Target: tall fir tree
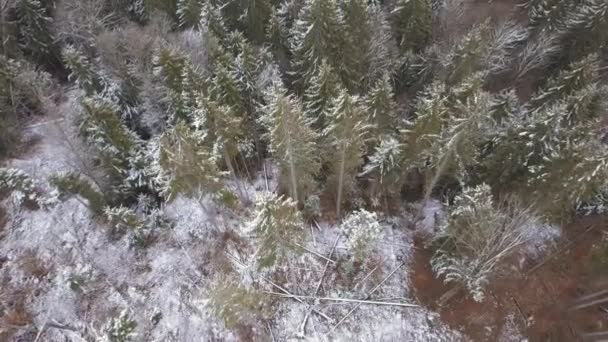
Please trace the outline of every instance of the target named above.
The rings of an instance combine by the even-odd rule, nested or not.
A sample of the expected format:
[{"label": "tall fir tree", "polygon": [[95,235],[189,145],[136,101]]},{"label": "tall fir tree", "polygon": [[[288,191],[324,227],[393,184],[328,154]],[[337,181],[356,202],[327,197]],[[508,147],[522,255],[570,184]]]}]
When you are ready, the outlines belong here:
[{"label": "tall fir tree", "polygon": [[39,0],[18,0],[16,4],[17,28],[19,33],[18,38],[20,46],[24,52],[31,55],[38,61],[42,63],[47,63],[51,65],[58,62],[57,48],[55,42],[51,29],[52,19],[47,13],[46,9]]},{"label": "tall fir tree", "polygon": [[366,75],[366,86],[368,87],[374,84],[385,74],[394,74],[397,65],[398,55],[397,45],[387,15],[383,6],[376,2],[369,4],[369,14],[370,42],[368,52],[369,63]]},{"label": "tall fir tree", "polygon": [[177,0],[177,15],[180,27],[193,27],[199,24],[203,7],[203,0]]},{"label": "tall fir tree", "polygon": [[374,124],[376,130],[373,135],[376,136],[393,133],[398,126],[397,113],[397,105],[394,99],[394,94],[391,77],[386,73],[382,78],[378,80],[370,90],[365,99],[365,107],[370,116],[369,121]]},{"label": "tall fir tree", "polygon": [[343,44],[343,35],[341,27],[342,20],[335,0],[306,0],[304,6],[300,12],[298,20],[294,24],[292,30],[293,71],[295,72],[296,83],[302,88],[310,81],[314,74],[316,65],[324,59],[336,70],[341,70],[341,53],[340,49]]},{"label": "tall fir tree", "polygon": [[160,139],[156,153],[156,158],[154,166],[157,170],[157,182],[161,189],[161,194],[169,201],[174,199],[179,193],[189,197],[202,198],[206,193],[210,194],[213,198],[225,201],[229,200],[231,196],[222,183],[223,173],[218,169],[216,158],[209,149],[203,144],[204,138],[202,132],[194,131],[186,124],[180,121],[171,129],[163,134]]},{"label": "tall fir tree", "polygon": [[291,254],[296,253],[302,249],[299,245],[303,239],[304,233],[302,217],[297,208],[297,203],[289,198],[284,198],[271,193],[266,193],[257,198],[255,208],[254,217],[250,224],[249,229],[255,234],[259,241],[259,245],[255,256],[257,265],[259,269],[272,267],[283,261]]},{"label": "tall fir tree", "polygon": [[105,88],[105,82],[99,74],[92,63],[79,51],[74,46],[67,46],[63,51],[63,60],[70,73],[68,77],[70,81],[74,82],[84,91],[87,96],[92,96],[96,94],[101,94]]},{"label": "tall fir tree", "polygon": [[356,96],[349,95],[346,90],[342,89],[339,95],[333,103],[331,113],[328,119],[328,125],[324,133],[329,145],[331,148],[326,160],[329,165],[331,174],[331,179],[330,183],[336,187],[336,212],[337,218],[340,218],[344,192],[348,192],[353,189],[356,177],[363,162],[363,157],[365,153],[365,148],[370,130],[373,126],[368,123],[368,119],[362,106],[360,99]]},{"label": "tall fir tree", "polygon": [[320,158],[318,149],[316,145],[317,135],[311,127],[311,120],[304,115],[300,102],[292,95],[288,95],[278,86],[271,95],[271,101],[268,106],[266,115],[262,119],[269,133],[270,149],[279,164],[281,178],[280,182],[292,199],[297,202],[304,203],[308,195],[312,194],[317,189],[316,179],[320,170]]},{"label": "tall fir tree", "polygon": [[[340,47],[342,59],[339,71],[346,86],[353,91],[363,91],[364,79],[370,64],[370,57],[368,54],[371,43],[371,32],[367,2],[364,0],[341,0],[340,5],[343,15],[343,23],[342,27],[345,32],[344,39],[341,39],[343,45]],[[334,39],[340,39],[339,36]]]},{"label": "tall fir tree", "polygon": [[339,95],[339,91],[342,85],[338,76],[327,61],[323,60],[317,67],[316,73],[312,77],[304,94],[304,108],[306,113],[313,121],[314,127],[318,129],[325,129],[327,122],[327,118],[331,107],[331,103],[335,97]]}]

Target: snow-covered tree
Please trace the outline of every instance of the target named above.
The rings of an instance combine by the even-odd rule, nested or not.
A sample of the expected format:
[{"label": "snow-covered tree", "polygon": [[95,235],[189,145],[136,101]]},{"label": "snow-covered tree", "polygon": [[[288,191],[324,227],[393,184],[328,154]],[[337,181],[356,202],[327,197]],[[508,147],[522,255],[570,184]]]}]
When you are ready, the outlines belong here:
[{"label": "snow-covered tree", "polygon": [[154,72],[161,77],[167,90],[168,94],[166,102],[168,102],[170,111],[170,122],[175,122],[178,120],[184,120],[188,121],[192,120],[191,116],[196,106],[196,99],[200,93],[205,91],[207,85],[202,76],[194,67],[189,59],[179,52],[171,49],[162,48],[154,59]]},{"label": "snow-covered tree", "polygon": [[106,99],[98,96],[83,99],[82,105],[84,112],[84,117],[80,127],[80,131],[86,142],[98,153],[98,157],[102,165],[111,177],[117,179],[123,179],[126,175],[130,167],[130,160],[134,155],[141,143],[136,135],[124,125],[119,116],[117,106]]},{"label": "snow-covered tree", "polygon": [[52,22],[52,18],[47,14],[46,9],[39,0],[18,0],[16,4],[17,26],[19,33],[19,41],[21,48],[28,53],[30,53],[37,58],[57,58],[53,54],[55,53],[54,38],[50,26]]},{"label": "snow-covered tree", "polygon": [[331,104],[334,98],[339,95],[341,83],[337,74],[327,61],[323,60],[317,67],[316,71],[309,82],[304,94],[304,107],[306,114],[313,120],[315,128],[322,129],[326,127],[327,123],[327,117],[331,108]]},{"label": "snow-covered tree", "polygon": [[87,96],[91,96],[102,93],[105,87],[103,79],[99,75],[95,68],[89,60],[73,46],[68,46],[64,48],[62,55],[64,63],[70,72],[68,77],[70,81],[74,82],[84,91]]},{"label": "snow-covered tree", "polygon": [[393,35],[387,14],[382,6],[376,2],[372,2],[369,6],[370,43],[368,52],[369,64],[366,76],[366,84],[369,86],[375,84],[383,75],[387,74],[392,75],[397,66],[398,52],[396,41]]},{"label": "snow-covered tree", "polygon": [[395,29],[397,34],[398,45],[402,52],[409,50],[418,51],[426,46],[431,37],[432,29],[432,7],[431,0],[398,0],[393,11]]},{"label": "snow-covered tree", "polygon": [[177,0],[177,15],[180,27],[191,27],[195,26],[199,24],[204,1],[200,0]]},{"label": "snow-covered tree", "polygon": [[369,251],[382,232],[382,226],[379,222],[376,213],[369,212],[363,209],[350,213],[340,225],[340,229],[347,238],[347,245],[354,257],[355,261],[364,262],[368,256]]},{"label": "snow-covered tree", "polygon": [[277,9],[273,8],[265,31],[266,35],[266,41],[269,45],[271,51],[274,56],[275,60],[283,69],[287,69],[288,58],[290,53],[288,40],[289,34],[285,20],[285,19]]},{"label": "snow-covered tree", "polygon": [[288,95],[281,88],[276,88],[273,93],[265,115],[262,119],[269,133],[270,149],[274,158],[278,161],[281,175],[280,182],[287,191],[290,197],[297,202],[304,203],[307,196],[314,192],[317,187],[315,179],[320,171],[320,156],[316,143],[317,135],[311,127],[311,120],[304,115],[301,104],[294,96]]},{"label": "snow-covered tree", "polygon": [[586,87],[596,81],[599,75],[599,60],[597,54],[592,54],[582,59],[571,64],[567,68],[563,70],[556,76],[549,79],[544,87],[537,93],[533,96],[529,103],[532,108],[538,108],[545,104],[549,104],[553,101],[561,99],[570,95]]},{"label": "snow-covered tree", "polygon": [[256,198],[255,210],[253,219],[247,228],[257,237],[258,245],[255,257],[257,266],[260,268],[272,267],[284,261],[289,255],[301,251],[300,243],[302,242],[304,234],[303,221],[300,213],[297,208],[297,203],[291,199],[271,193],[266,193]]},{"label": "snow-covered tree", "polygon": [[324,58],[336,70],[341,70],[342,66],[340,56],[343,52],[339,50],[343,44],[343,36],[341,26],[341,20],[339,10],[335,0],[306,0],[304,6],[300,12],[298,19],[294,24],[291,35],[293,55],[293,67],[298,79],[297,83],[302,87],[308,83],[315,73],[316,67]]},{"label": "snow-covered tree", "polygon": [[370,57],[368,53],[371,42],[371,31],[368,10],[367,1],[363,0],[341,0],[340,5],[343,15],[343,23],[342,27],[345,32],[345,37],[341,46],[342,62],[339,70],[345,85],[352,91],[362,90],[363,81],[369,68],[369,61]]},{"label": "snow-covered tree", "polygon": [[174,199],[178,194],[198,198],[203,196],[207,193],[223,201],[231,201],[231,195],[224,187],[222,180],[223,173],[217,167],[216,157],[211,152],[203,143],[204,137],[202,132],[192,130],[189,126],[182,122],[178,122],[175,126],[163,134],[160,139],[156,153],[155,167],[158,175],[157,180],[162,195],[169,201]]},{"label": "snow-covered tree", "polygon": [[200,17],[200,21],[199,25],[201,29],[205,34],[209,34],[213,37],[221,42],[227,37],[229,31],[225,23],[220,9],[217,4],[213,1],[202,1],[202,7]]},{"label": "snow-covered tree", "polygon": [[368,121],[360,100],[357,96],[350,95],[343,89],[335,100],[328,118],[328,125],[324,133],[330,148],[328,152],[326,161],[328,162],[330,168],[331,180],[330,184],[336,185],[336,213],[338,218],[340,217],[343,198],[343,192],[349,192],[354,186],[355,178],[358,173],[359,168],[363,163],[363,157],[365,153],[365,147],[368,140],[370,131],[373,127]]},{"label": "snow-covered tree", "polygon": [[361,175],[371,177],[380,186],[373,194],[372,192],[373,200],[378,201],[380,196],[389,196],[399,194],[400,191],[405,181],[406,173],[404,165],[404,146],[396,139],[390,135],[379,138],[379,142],[375,150],[369,157],[369,161],[365,165]]},{"label": "snow-covered tree", "polygon": [[397,105],[394,99],[394,92],[390,76],[387,73],[374,84],[365,98],[365,107],[370,116],[369,122],[374,123],[376,130],[373,136],[379,136],[385,134],[389,134],[395,131],[398,125],[397,114]]},{"label": "snow-covered tree", "polygon": [[439,228],[439,232],[436,238],[436,245],[441,246],[431,260],[433,271],[439,276],[443,276],[446,283],[454,282],[463,286],[473,297],[477,301],[483,301],[486,287],[503,261],[514,253],[519,246],[525,241],[525,229],[533,229],[533,217],[528,209],[522,208],[514,204],[500,204],[493,198],[491,188],[487,185],[483,184],[473,188],[466,188],[454,200],[454,204],[450,206],[447,220]]}]

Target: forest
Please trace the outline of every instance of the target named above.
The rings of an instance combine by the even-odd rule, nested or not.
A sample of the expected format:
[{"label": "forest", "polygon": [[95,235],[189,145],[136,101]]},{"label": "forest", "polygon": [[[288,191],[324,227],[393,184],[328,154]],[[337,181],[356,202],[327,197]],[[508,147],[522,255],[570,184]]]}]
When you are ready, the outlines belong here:
[{"label": "forest", "polygon": [[608,273],[608,0],[0,0],[0,341],[106,341],[598,341],[608,339],[605,297]]}]

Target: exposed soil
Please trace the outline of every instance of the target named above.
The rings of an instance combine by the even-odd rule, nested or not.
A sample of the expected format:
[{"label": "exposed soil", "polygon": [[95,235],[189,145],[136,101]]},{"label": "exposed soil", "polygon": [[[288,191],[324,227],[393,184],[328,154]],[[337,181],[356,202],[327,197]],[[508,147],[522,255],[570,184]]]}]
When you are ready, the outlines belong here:
[{"label": "exposed soil", "polygon": [[[512,314],[513,320],[523,334],[531,341],[580,341],[584,334],[608,330],[608,311],[599,305],[593,305],[585,309],[573,310],[572,306],[575,301],[583,296],[608,288],[608,269],[602,264],[599,269],[597,262],[592,253],[602,241],[602,237],[608,229],[608,217],[583,218],[565,228],[563,237],[554,250],[548,253],[548,257],[556,253],[554,258],[545,262],[541,260],[523,267],[522,271],[516,271],[493,281],[489,289],[489,294],[483,303],[477,303],[467,296],[462,291],[440,308],[437,301],[454,286],[444,285],[442,280],[435,278],[430,268],[429,260],[432,252],[421,248],[416,249],[412,279],[418,300],[424,305],[438,311],[445,322],[454,328],[461,329],[472,341],[497,341],[508,317]],[[513,276],[521,272],[522,276]]]}]

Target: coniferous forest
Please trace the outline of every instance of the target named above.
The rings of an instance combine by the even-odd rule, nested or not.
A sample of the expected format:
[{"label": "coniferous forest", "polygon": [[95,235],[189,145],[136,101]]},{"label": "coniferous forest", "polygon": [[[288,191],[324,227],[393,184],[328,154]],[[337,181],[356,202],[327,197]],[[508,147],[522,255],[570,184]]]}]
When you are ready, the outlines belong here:
[{"label": "coniferous forest", "polygon": [[605,308],[608,265],[608,0],[0,0],[0,341],[574,341],[607,339]]}]

